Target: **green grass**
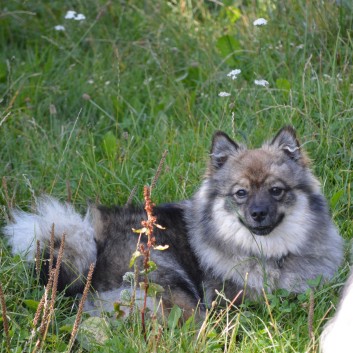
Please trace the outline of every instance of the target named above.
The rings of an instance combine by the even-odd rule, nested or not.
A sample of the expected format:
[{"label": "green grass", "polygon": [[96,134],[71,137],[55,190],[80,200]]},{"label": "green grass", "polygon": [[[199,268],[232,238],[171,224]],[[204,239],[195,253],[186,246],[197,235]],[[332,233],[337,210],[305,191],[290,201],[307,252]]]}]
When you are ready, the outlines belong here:
[{"label": "green grass", "polygon": [[[33,194],[48,193],[65,200],[69,183],[74,205],[83,210],[88,199],[97,199],[106,204],[124,204],[133,188],[138,187],[134,202],[141,202],[143,186],[151,183],[163,151],[168,150],[165,166],[152,196],[155,203],[184,199],[191,196],[200,183],[208,156],[211,137],[215,130],[223,130],[239,141],[254,146],[269,138],[284,124],[295,126],[313,162],[314,171],[322,182],[324,192],[331,204],[333,217],[345,239],[352,239],[352,211],[351,198],[353,126],[352,45],[353,8],[349,1],[341,1],[341,7],[334,1],[225,1],[221,4],[203,0],[169,1],[136,0],[104,2],[94,1],[54,1],[46,2],[13,0],[0,10],[0,170],[7,183],[8,196],[13,204],[28,210],[33,200]],[[203,329],[191,321],[179,327],[167,322],[151,321],[149,344],[144,343],[138,316],[128,323],[112,320],[107,329],[109,340],[93,350],[100,352],[120,351],[129,352],[155,351],[187,352],[317,352],[317,341],[332,304],[336,304],[339,290],[347,273],[346,265],[332,283],[315,292],[314,341],[308,336],[308,313],[309,293],[295,299],[281,295],[269,298],[269,305],[246,305],[237,312],[225,312],[220,320],[213,315]],[[18,352],[34,349],[29,340],[34,311],[27,300],[38,301],[43,293],[34,274],[19,257],[13,258],[2,239],[0,266],[0,279],[7,304],[12,350]],[[68,342],[68,330],[76,314],[72,300],[59,296],[54,320],[44,347],[45,351],[66,351]],[[5,223],[8,200],[3,186],[0,192],[1,222]],[[86,21],[64,20],[65,12],[72,9],[85,14]],[[225,75],[236,67],[243,71],[234,82]],[[261,16],[269,20],[265,27],[254,27],[251,23]],[[269,81],[269,88],[253,85],[260,77]],[[65,25],[65,32],[54,31],[54,25]],[[231,92],[231,97],[222,98],[217,95],[222,91]],[[164,329],[157,343],[158,324]],[[1,350],[5,352],[7,347],[3,341]],[[80,343],[73,348],[80,351]]]}]

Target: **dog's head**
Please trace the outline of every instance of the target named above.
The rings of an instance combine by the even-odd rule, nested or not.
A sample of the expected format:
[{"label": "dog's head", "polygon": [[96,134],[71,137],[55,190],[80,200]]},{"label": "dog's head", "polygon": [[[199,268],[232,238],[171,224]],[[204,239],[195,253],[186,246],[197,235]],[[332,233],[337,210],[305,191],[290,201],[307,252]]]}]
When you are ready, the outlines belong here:
[{"label": "dog's head", "polygon": [[319,190],[319,184],[311,173],[308,164],[308,159],[302,151],[293,127],[284,127],[271,141],[263,144],[261,148],[255,149],[249,149],[234,142],[224,132],[217,132],[214,136],[211,151],[211,156],[206,178],[212,182],[216,194],[226,197],[225,206],[229,212],[233,212],[244,226],[253,234],[261,236],[268,235],[281,224],[296,206],[298,195],[304,193],[309,193]]}]

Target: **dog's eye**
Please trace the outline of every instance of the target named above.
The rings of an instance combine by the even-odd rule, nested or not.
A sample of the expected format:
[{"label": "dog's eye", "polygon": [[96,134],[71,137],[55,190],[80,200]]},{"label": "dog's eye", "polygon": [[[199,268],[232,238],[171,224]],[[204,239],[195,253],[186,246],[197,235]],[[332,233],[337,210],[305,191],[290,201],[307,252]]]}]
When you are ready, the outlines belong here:
[{"label": "dog's eye", "polygon": [[283,195],[282,194],[284,193],[284,190],[281,188],[277,187],[272,187],[269,191],[271,195],[275,197],[279,197]]},{"label": "dog's eye", "polygon": [[247,195],[247,191],[243,189],[239,189],[239,190],[235,192],[235,195],[239,198],[245,198]]}]

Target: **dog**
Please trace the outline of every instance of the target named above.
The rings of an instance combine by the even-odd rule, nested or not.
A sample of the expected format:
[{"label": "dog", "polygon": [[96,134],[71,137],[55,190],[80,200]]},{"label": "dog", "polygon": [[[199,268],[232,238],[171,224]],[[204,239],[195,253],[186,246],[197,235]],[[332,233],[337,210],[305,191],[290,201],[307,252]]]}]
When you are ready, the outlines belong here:
[{"label": "dog", "polygon": [[320,347],[322,353],[333,353],[337,352],[344,353],[348,353],[352,352],[352,341],[350,336],[353,331],[353,270],[351,273],[343,291],[342,298],[335,315],[326,326],[320,337]]},{"label": "dog", "polygon": [[[343,241],[331,219],[329,210],[318,181],[311,171],[309,160],[299,144],[294,128],[287,126],[280,130],[274,138],[256,149],[250,149],[233,141],[225,132],[216,132],[213,137],[210,155],[204,179],[199,189],[191,199],[179,202],[155,206],[153,212],[163,229],[156,228],[154,234],[157,244],[170,246],[165,251],[152,251],[152,259],[158,267],[149,274],[149,280],[161,286],[164,292],[157,293],[167,311],[174,305],[181,307],[186,315],[191,315],[196,307],[203,311],[212,304],[216,297],[216,290],[237,303],[245,298],[257,301],[263,297],[263,291],[271,292],[281,288],[293,293],[304,293],[309,287],[308,281],[321,277],[325,282],[331,279],[343,260]],[[81,292],[90,263],[96,262],[92,283],[101,299],[107,301],[111,309],[115,291],[119,294],[127,287],[123,280],[124,274],[130,271],[129,264],[132,254],[136,249],[138,235],[132,232],[132,228],[141,228],[141,220],[147,218],[143,207],[108,207],[91,204],[85,216],[81,216],[70,204],[60,202],[48,196],[38,200],[36,213],[29,213],[18,210],[12,212],[13,222],[6,225],[3,230],[14,253],[25,253],[28,260],[34,260],[35,238],[43,244],[48,244],[53,223],[56,253],[62,234],[66,233],[66,242],[62,266],[59,278],[59,288],[71,295]],[[43,258],[49,257],[47,249]]]}]

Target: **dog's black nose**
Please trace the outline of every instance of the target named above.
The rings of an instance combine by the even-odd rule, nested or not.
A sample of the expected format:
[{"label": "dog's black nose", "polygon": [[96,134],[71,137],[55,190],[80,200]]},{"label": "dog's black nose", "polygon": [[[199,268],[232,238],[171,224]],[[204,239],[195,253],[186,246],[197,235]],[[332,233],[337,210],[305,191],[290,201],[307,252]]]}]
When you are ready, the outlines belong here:
[{"label": "dog's black nose", "polygon": [[261,222],[266,219],[266,218],[268,214],[268,207],[266,206],[261,205],[258,205],[251,207],[250,212],[251,217],[257,222]]}]

